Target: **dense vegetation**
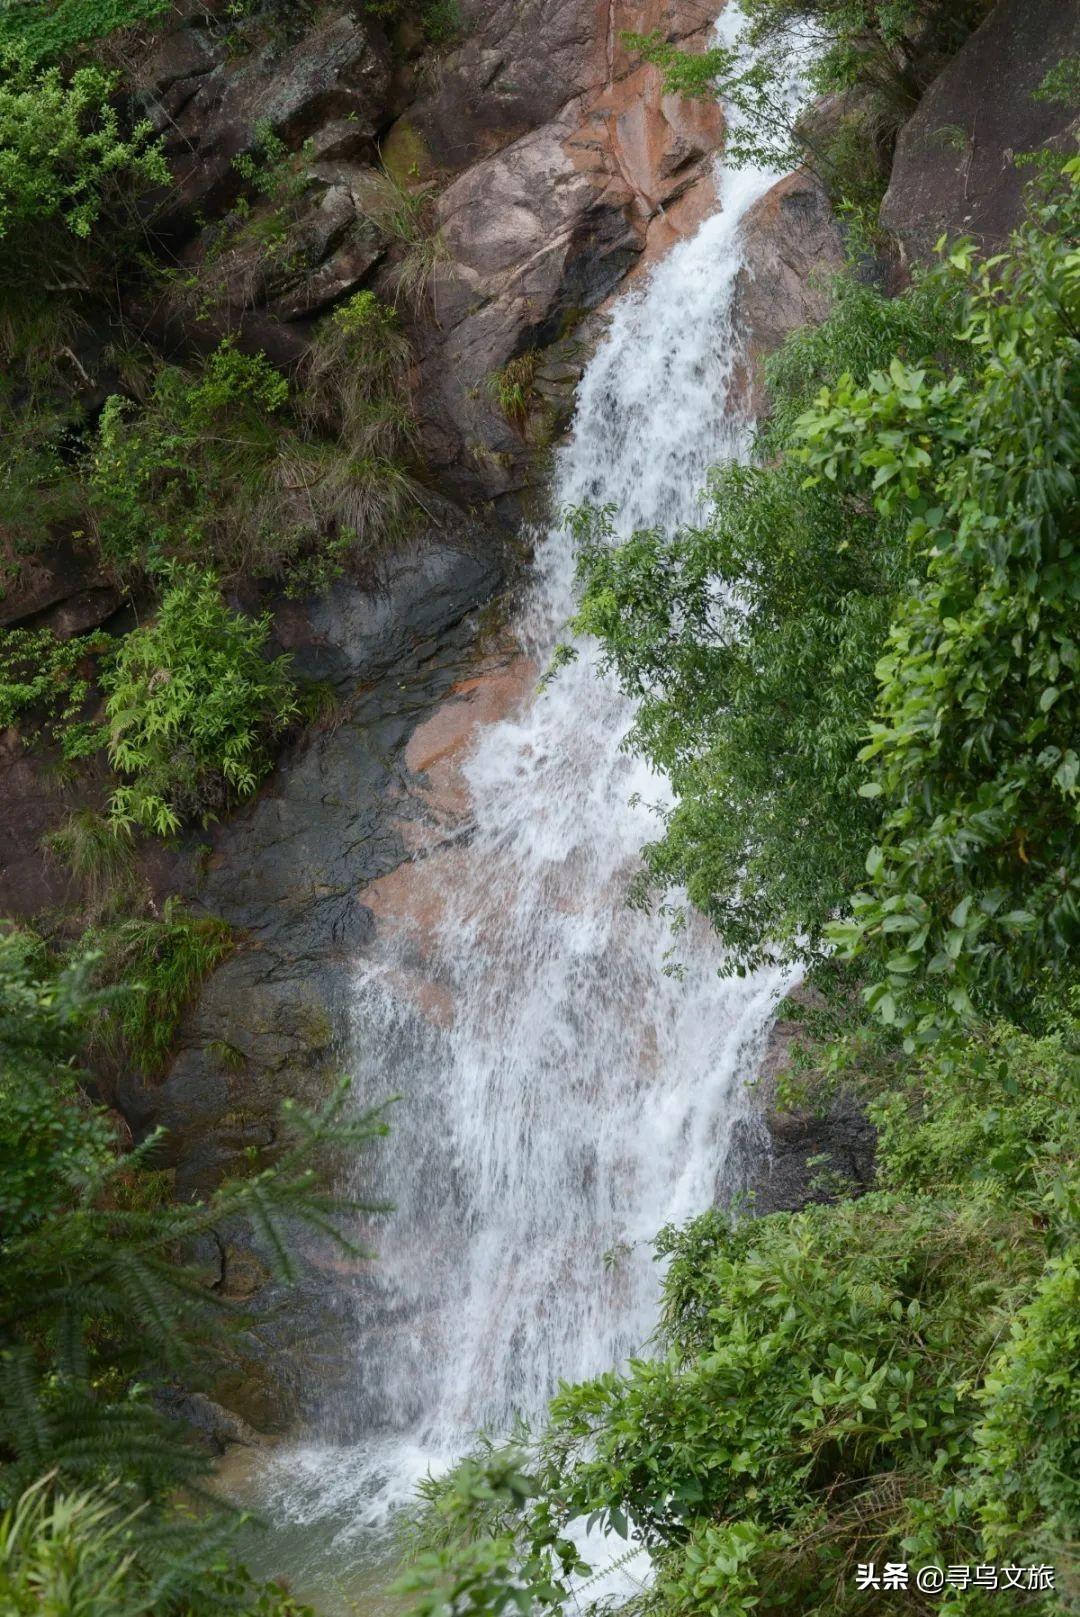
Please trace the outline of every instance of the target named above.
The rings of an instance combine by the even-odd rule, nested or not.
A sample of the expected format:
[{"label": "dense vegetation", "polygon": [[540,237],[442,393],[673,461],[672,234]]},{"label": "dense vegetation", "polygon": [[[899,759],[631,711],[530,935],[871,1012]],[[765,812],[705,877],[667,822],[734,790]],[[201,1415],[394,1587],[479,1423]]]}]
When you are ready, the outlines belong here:
[{"label": "dense vegetation", "polygon": [[[679,797],[649,850],[638,903],[681,886],[712,919],[738,972],[778,953],[806,968],[816,993],[785,1088],[788,1100],[824,1106],[835,1083],[854,1087],[879,1129],[875,1188],[860,1198],[830,1173],[805,1211],[755,1219],[717,1210],[658,1237],[666,1301],[653,1356],[559,1393],[541,1430],[504,1448],[486,1446],[449,1477],[430,1484],[404,1584],[425,1614],[558,1611],[580,1580],[579,1606],[591,1596],[573,1525],[585,1521],[652,1554],[653,1579],[623,1610],[658,1617],[734,1617],[747,1611],[840,1614],[878,1608],[984,1614],[1007,1607],[1046,1615],[1078,1609],[1080,1508],[1080,914],[1077,478],[1080,383],[1080,158],[1036,191],[1029,220],[1003,256],[985,264],[963,243],[892,302],[856,276],[841,280],[829,320],[792,338],[767,371],[773,409],[752,464],[715,473],[708,520],[695,531],[641,533],[614,545],[605,512],[574,511],[583,595],[575,627],[598,637],[603,658],[640,705],[628,746],[671,775]],[[861,1588],[857,1572],[906,1562],[907,1584]],[[922,1567],[943,1569],[930,1601],[915,1585]]]}]

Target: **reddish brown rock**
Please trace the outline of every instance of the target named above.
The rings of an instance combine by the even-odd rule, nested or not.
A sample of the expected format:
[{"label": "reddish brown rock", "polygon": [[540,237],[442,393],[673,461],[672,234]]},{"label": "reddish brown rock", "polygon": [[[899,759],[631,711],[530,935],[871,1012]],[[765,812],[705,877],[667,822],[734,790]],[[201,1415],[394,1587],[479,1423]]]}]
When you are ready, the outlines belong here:
[{"label": "reddish brown rock", "polygon": [[[692,47],[705,45],[712,20],[687,0],[650,0],[643,6],[619,0],[598,7],[593,0],[567,0],[540,19],[527,6],[487,55],[477,42],[456,61],[431,104],[409,110],[410,122],[433,138],[463,96],[466,73],[487,79],[460,108],[459,137],[449,145],[451,160],[488,150],[446,188],[438,210],[446,258],[436,282],[437,330],[429,335],[422,371],[422,392],[429,409],[427,444],[435,464],[461,469],[490,495],[522,485],[529,459],[516,433],[501,419],[491,395],[491,378],[516,355],[552,344],[606,299],[650,246],[652,258],[699,222],[712,199],[711,160],[722,143],[723,118],[717,102],[690,102],[663,94],[662,73],[633,59],[619,40],[623,31],[659,31]],[[547,120],[510,140],[513,123],[499,120],[509,104]],[[510,81],[516,87],[509,103],[500,102],[497,86]],[[508,13],[496,5],[487,25],[499,26]]]}]

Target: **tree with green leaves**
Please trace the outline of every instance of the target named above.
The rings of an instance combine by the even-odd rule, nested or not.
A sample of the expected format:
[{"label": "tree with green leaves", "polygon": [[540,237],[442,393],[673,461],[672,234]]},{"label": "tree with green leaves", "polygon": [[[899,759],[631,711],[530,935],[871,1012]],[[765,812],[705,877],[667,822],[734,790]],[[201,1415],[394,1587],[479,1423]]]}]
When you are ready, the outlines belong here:
[{"label": "tree with green leaves", "polygon": [[920,563],[921,582],[900,601],[877,667],[876,711],[860,759],[870,777],[859,790],[884,809],[883,825],[865,861],[870,883],[853,897],[850,916],[829,930],[832,940],[871,974],[868,1004],[917,1039],[942,1023],[942,1000],[955,1017],[998,1011],[1021,1014],[1048,972],[1069,978],[1080,948],[1080,552],[1080,412],[1080,158],[1065,164],[1064,185],[1041,205],[1006,253],[982,264],[965,245],[952,250],[941,273],[966,288],[962,338],[973,356],[968,371],[947,371],[930,355],[915,364],[898,357],[860,387],[849,374],[822,393],[798,424],[799,458],[816,484],[827,483],[869,502],[882,521],[904,520],[907,552]]},{"label": "tree with green leaves", "polygon": [[712,519],[701,531],[639,535],[611,549],[601,514],[577,513],[584,590],[576,627],[599,637],[602,657],[641,704],[629,744],[670,775],[678,800],[645,863],[654,884],[682,886],[718,927],[736,970],[779,952],[812,961],[838,942],[869,973],[868,1001],[883,1019],[917,1038],[972,1012],[1019,1014],[1046,970],[1072,971],[1079,934],[1076,602],[1080,594],[1076,528],[1077,270],[1080,164],[1075,161],[1005,254],[984,265],[962,246],[904,297],[890,302],[869,289],[841,281],[833,314],[812,337],[797,337],[768,370],[776,410],[755,464],[715,474]]},{"label": "tree with green leaves", "polygon": [[729,970],[742,971],[768,958],[818,959],[829,915],[858,882],[881,806],[857,795],[863,774],[858,758],[876,693],[875,668],[896,605],[912,574],[901,520],[881,521],[866,505],[826,482],[808,489],[805,471],[787,452],[793,428],[822,380],[852,373],[864,378],[892,355],[952,351],[953,302],[928,286],[894,301],[854,279],[842,278],[827,323],[796,334],[767,367],[773,412],[752,465],[720,468],[709,482],[709,517],[700,528],[639,533],[613,547],[605,513],[574,512],[582,597],[574,628],[599,639],[601,659],[637,703],[628,745],[671,779],[676,803],[663,817],[663,834],[644,849],[645,871],[634,892],[638,901],[680,886],[724,937]]}]

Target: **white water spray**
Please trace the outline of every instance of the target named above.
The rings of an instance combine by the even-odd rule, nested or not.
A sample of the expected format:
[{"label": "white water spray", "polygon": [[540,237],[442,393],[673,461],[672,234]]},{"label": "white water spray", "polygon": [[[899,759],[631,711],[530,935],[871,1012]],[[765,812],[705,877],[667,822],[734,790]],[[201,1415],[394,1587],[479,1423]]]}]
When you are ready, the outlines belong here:
[{"label": "white water spray", "polygon": [[[559,1379],[579,1379],[616,1365],[645,1344],[655,1326],[659,1278],[647,1244],[662,1224],[686,1219],[713,1203],[746,1080],[754,1074],[781,975],[721,980],[719,947],[704,925],[692,925],[681,946],[682,978],[664,974],[671,939],[665,919],[628,910],[624,895],[643,843],[657,832],[655,814],[630,799],[665,800],[667,786],[619,749],[633,712],[583,655],[513,716],[485,728],[466,767],[474,832],[452,862],[423,967],[453,1009],[449,1026],[434,1025],[400,989],[401,965],[413,963],[415,943],[405,924],[382,923],[376,951],[357,970],[355,1005],[357,1090],[364,1097],[403,1092],[379,1175],[397,1209],[381,1233],[345,1420],[337,1439],[280,1454],[267,1479],[270,1513],[307,1526],[333,1519],[339,1552],[381,1522],[429,1466],[438,1469],[468,1449],[478,1428],[505,1434],[516,1416],[538,1417]],[[558,456],[553,505],[613,505],[618,533],[693,520],[709,467],[744,453],[748,424],[730,395],[740,348],[732,317],[743,217],[779,176],[767,169],[719,170],[719,210],[615,308],[607,334],[582,379],[571,440]],[[567,534],[555,528],[540,545],[518,638],[542,666],[573,608],[574,559]],[[733,43],[743,20],[732,5],[717,24],[720,43]]]}]

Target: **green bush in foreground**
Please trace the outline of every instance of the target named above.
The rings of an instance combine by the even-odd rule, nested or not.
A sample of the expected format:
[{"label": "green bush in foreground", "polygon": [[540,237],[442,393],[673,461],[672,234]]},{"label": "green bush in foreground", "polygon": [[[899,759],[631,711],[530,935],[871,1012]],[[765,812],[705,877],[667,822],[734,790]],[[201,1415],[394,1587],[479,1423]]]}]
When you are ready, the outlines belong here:
[{"label": "green bush in foreground", "polygon": [[1063,183],[1035,212],[1008,252],[985,266],[964,246],[950,253],[941,274],[967,288],[962,337],[974,356],[969,373],[946,371],[929,354],[916,364],[898,358],[860,386],[848,375],[821,394],[796,428],[803,462],[815,478],[870,503],[886,522],[903,516],[909,553],[924,563],[924,580],[900,600],[877,666],[877,710],[859,759],[870,768],[861,792],[884,807],[883,826],[865,860],[868,881],[830,936],[871,974],[867,1003],[915,1040],[933,1032],[947,1016],[1021,1011],[1048,970],[1069,973],[1080,938],[1080,642],[1077,630],[1080,431],[1080,158],[1064,166]]},{"label": "green bush in foreground", "polygon": [[[790,956],[818,960],[823,939],[860,964],[871,1009],[915,1043],[976,1014],[1022,1016],[1045,972],[1069,973],[1080,938],[1080,796],[1076,530],[1080,353],[1080,160],[1072,160],[1005,253],[985,267],[963,246],[895,304],[864,288],[845,289],[819,332],[793,341],[768,371],[778,408],[757,466],[724,468],[712,481],[713,517],[700,531],[637,534],[614,550],[604,541],[602,513],[576,512],[584,589],[576,627],[599,637],[602,656],[642,704],[628,744],[670,775],[679,799],[645,861],[657,886],[683,885],[716,924],[737,969],[760,961],[777,945]],[[806,397],[815,369],[828,387]]]},{"label": "green bush in foreground", "polygon": [[[525,1452],[488,1454],[428,1488],[427,1548],[403,1583],[424,1595],[419,1612],[556,1612],[576,1556],[566,1542],[573,1521],[589,1518],[650,1548],[656,1581],[630,1609],[663,1617],[736,1617],[744,1611],[854,1614],[867,1606],[854,1578],[856,1562],[1052,1564],[1058,1590],[1024,1596],[1024,1611],[1061,1614],[1080,1590],[1075,1547],[1080,1518],[1080,1395],[1076,1382],[1080,1076],[1080,1020],[1067,1018],[1039,1040],[1005,1027],[937,1056],[879,1099],[881,1188],[864,1197],[732,1225],[721,1209],[659,1237],[656,1251],[668,1260],[658,1355],[558,1393],[544,1429]],[[990,1617],[1003,1595],[948,1590],[937,1610]],[[891,1597],[898,1611],[923,1609],[915,1586]]]},{"label": "green bush in foreground", "polygon": [[212,574],[180,566],[173,568],[156,619],[125,637],[102,680],[106,693],[110,759],[118,773],[131,781],[117,788],[110,801],[110,814],[122,825],[134,824],[161,835],[177,830],[185,819],[199,817],[205,822],[232,801],[251,794],[270,765],[269,742],[287,726],[297,710],[286,656],[268,661],[263,654],[269,632],[269,615],[254,619],[227,608]]},{"label": "green bush in foreground", "polygon": [[215,1555],[212,1544],[221,1534],[205,1523],[189,1525],[188,1539],[197,1531],[202,1541],[199,1553],[193,1556],[189,1542],[156,1543],[141,1529],[143,1513],[137,1508],[123,1513],[108,1489],[50,1492],[48,1475],[29,1488],[0,1519],[0,1607],[7,1617],[172,1617],[231,1617],[315,1617],[310,1607],[297,1603],[279,1586],[258,1584],[233,1562],[224,1537]]}]

